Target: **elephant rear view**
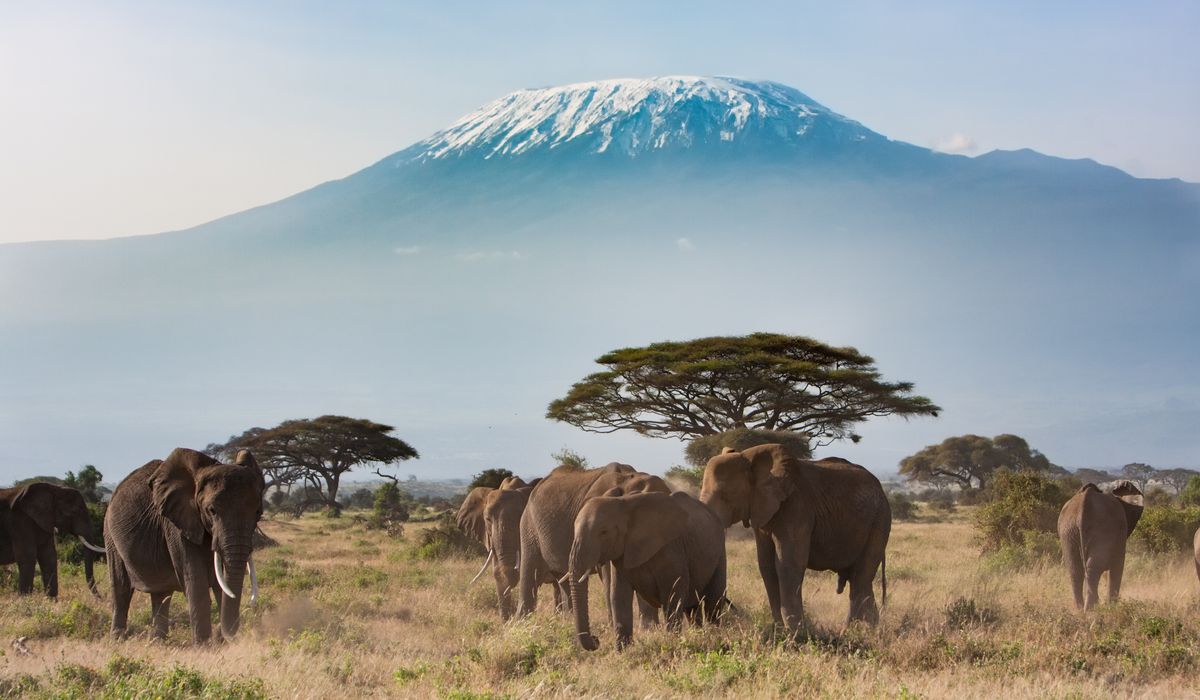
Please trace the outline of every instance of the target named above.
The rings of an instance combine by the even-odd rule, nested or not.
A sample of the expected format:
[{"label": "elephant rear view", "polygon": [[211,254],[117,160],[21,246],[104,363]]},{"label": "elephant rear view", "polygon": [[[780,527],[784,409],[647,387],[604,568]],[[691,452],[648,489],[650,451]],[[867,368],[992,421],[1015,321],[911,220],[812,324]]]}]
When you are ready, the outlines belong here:
[{"label": "elephant rear view", "polygon": [[1058,521],[1058,531],[1064,562],[1070,574],[1076,607],[1089,610],[1098,602],[1098,586],[1101,575],[1108,571],[1109,601],[1118,600],[1122,578],[1127,539],[1135,528],[1143,512],[1142,494],[1131,482],[1121,481],[1107,495],[1092,483],[1084,485],[1062,508]]},{"label": "elephant rear view", "polygon": [[113,592],[113,634],[124,637],[133,590],[150,593],[155,636],[166,637],[170,596],[176,591],[184,592],[195,641],[207,641],[212,634],[210,591],[218,598],[221,636],[232,637],[238,629],[243,582],[249,566],[253,602],[256,585],[252,555],[252,536],[262,512],[262,497],[265,487],[263,475],[252,455],[243,449],[232,464],[225,464],[194,450],[177,448],[164,460],[153,460],[127,476],[115,489],[105,519],[105,534]]}]

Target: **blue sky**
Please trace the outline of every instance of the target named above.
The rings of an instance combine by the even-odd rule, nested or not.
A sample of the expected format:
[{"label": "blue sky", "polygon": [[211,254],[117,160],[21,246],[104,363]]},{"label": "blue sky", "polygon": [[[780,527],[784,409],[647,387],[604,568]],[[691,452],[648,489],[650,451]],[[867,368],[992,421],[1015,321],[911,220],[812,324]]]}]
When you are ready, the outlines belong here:
[{"label": "blue sky", "polygon": [[1065,157],[1090,157],[1146,177],[1177,177],[1200,182],[1200,43],[1194,40],[1200,17],[1199,3],[863,3],[591,3],[342,3],[276,2],[272,3],[64,2],[0,5],[0,242],[130,235],[182,228],[278,198],[352,172],[427,135],[481,104],[515,89],[603,78],[686,73],[766,78],[793,85],[825,104],[892,138],[969,153],[1026,147]]}]

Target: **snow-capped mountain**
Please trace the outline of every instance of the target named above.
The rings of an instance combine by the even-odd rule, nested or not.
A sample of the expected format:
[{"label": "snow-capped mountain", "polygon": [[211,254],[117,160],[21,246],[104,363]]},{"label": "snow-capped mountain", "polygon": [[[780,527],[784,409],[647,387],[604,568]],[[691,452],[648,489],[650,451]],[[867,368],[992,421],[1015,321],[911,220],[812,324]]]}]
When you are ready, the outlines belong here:
[{"label": "snow-capped mountain", "polygon": [[815,139],[847,143],[884,138],[880,135],[822,105],[792,87],[768,81],[757,82],[725,77],[672,76],[646,79],[616,79],[518,91],[491,102],[405,152],[404,158],[420,161],[469,157],[495,158],[569,147],[596,154],[613,153],[634,156],[647,152],[724,145],[731,147],[787,147]]},{"label": "snow-capped mountain", "polygon": [[[536,477],[550,452],[567,444],[601,464],[615,459],[655,471],[680,460],[678,443],[618,435],[590,437],[543,420],[546,404],[595,367],[590,360],[618,346],[759,330],[804,334],[871,353],[889,380],[906,380],[947,409],[940,420],[868,424],[863,445],[839,446],[838,453],[881,472],[893,470],[898,457],[954,434],[1018,432],[1060,464],[1108,463],[1113,453],[1169,464],[1195,459],[1200,389],[1200,184],[1140,179],[1087,160],[1069,161],[1027,151],[955,157],[887,138],[783,85],[734,78],[669,78],[604,81],[513,93],[345,178],[181,232],[116,240],[0,245],[0,478],[63,471],[63,465],[95,463],[111,478],[179,445],[201,446],[258,425],[326,413],[358,415],[393,424],[423,455],[413,469],[421,476],[464,476],[499,465]],[[1127,391],[1107,392],[1116,376]]]}]

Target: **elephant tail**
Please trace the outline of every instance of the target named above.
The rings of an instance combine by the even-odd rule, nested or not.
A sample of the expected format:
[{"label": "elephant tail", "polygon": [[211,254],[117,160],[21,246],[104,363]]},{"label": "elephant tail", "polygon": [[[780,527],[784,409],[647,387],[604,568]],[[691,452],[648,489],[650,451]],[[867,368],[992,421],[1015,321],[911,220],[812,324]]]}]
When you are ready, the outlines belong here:
[{"label": "elephant tail", "polygon": [[881,607],[886,606],[887,600],[887,589],[886,566],[886,551],[883,555],[881,562],[881,580],[882,598]]}]

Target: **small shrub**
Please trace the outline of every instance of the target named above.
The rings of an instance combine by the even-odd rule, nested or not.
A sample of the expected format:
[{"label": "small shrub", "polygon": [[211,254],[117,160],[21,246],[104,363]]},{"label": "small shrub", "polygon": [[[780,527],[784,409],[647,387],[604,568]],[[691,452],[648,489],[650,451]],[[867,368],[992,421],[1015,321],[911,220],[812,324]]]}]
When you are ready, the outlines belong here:
[{"label": "small shrub", "polygon": [[994,552],[1006,545],[1024,546],[1026,540],[1025,531],[1046,532],[1055,532],[1058,514],[1065,500],[1060,490],[1052,480],[1030,471],[1018,471],[998,470],[989,489],[989,501],[976,513],[975,524],[979,534],[978,538],[984,554]]},{"label": "small shrub", "polygon": [[916,516],[917,509],[916,505],[910,497],[903,493],[897,492],[888,493],[888,498],[891,510],[893,520],[901,521],[914,520]]},{"label": "small shrub", "polygon": [[452,513],[446,513],[439,518],[436,525],[421,532],[417,546],[411,551],[410,556],[415,559],[428,560],[435,560],[453,557],[475,557],[487,554],[483,546],[457,527]]},{"label": "small shrub", "polygon": [[1161,507],[1146,507],[1132,537],[1148,551],[1161,554],[1170,554],[1191,550],[1194,533],[1200,525],[1200,507],[1179,508]]},{"label": "small shrub", "polygon": [[1158,486],[1150,488],[1144,496],[1144,505],[1158,507],[1171,505],[1172,499],[1171,495],[1164,489]]},{"label": "small shrub", "polygon": [[1194,506],[1200,506],[1200,476],[1192,476],[1180,494],[1180,504],[1185,507]]},{"label": "small shrub", "polygon": [[1025,530],[1021,532],[1022,541],[1018,543],[1005,543],[998,549],[986,556],[985,566],[994,572],[1006,572],[1024,569],[1034,566],[1050,563],[1061,557],[1061,547],[1057,533],[1034,530]]},{"label": "small shrub", "polygon": [[958,598],[949,604],[944,611],[947,626],[957,629],[963,629],[974,626],[986,626],[994,624],[999,621],[999,612],[994,608],[978,604],[973,599],[967,598]]},{"label": "small shrub", "polygon": [[384,530],[390,535],[398,537],[403,535],[402,523],[409,520],[410,512],[405,500],[406,495],[395,482],[385,482],[375,492],[371,514],[367,520],[367,527],[371,529],[379,529]]},{"label": "small shrub", "polygon": [[664,477],[672,485],[698,492],[702,484],[704,469],[703,467],[687,467],[680,465],[675,465],[666,470]]}]

